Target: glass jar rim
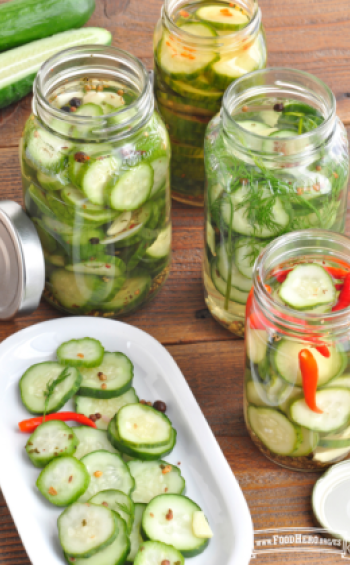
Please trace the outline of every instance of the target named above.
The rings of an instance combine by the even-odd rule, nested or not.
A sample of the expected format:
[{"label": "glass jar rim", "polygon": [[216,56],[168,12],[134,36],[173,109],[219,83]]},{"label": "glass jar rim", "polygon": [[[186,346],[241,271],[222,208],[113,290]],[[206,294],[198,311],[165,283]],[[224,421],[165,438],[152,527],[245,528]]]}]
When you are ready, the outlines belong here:
[{"label": "glass jar rim", "polygon": [[[332,254],[332,259],[336,263],[337,259],[345,262],[346,254],[348,264],[350,268],[350,238],[339,233],[320,229],[308,229],[291,232],[283,235],[274,240],[263,249],[256,260],[253,270],[253,288],[258,304],[267,320],[274,324],[286,329],[297,337],[311,335],[318,335],[323,332],[332,330],[332,333],[342,333],[350,330],[350,306],[345,309],[327,313],[317,313],[310,311],[302,311],[294,309],[276,301],[266,287],[266,275],[281,262],[286,260],[285,251],[282,255],[283,248],[288,244],[292,245],[294,250],[298,248],[298,242],[309,243],[313,239],[326,246],[332,243],[339,244],[347,253],[324,250],[324,247],[315,247],[320,255],[324,259],[322,253],[327,253],[327,257]],[[270,265],[267,272],[266,264],[277,251],[281,253],[274,265]],[[306,322],[310,322],[314,325],[307,324],[307,333],[305,329]]]},{"label": "glass jar rim", "polygon": [[[47,117],[68,122],[73,126],[88,126],[96,130],[96,140],[107,137],[111,141],[118,141],[134,134],[149,121],[154,109],[153,91],[148,71],[142,62],[136,57],[126,51],[113,46],[97,45],[82,45],[58,52],[45,62],[39,70],[34,83],[33,112],[42,118]],[[55,70],[59,69],[60,63],[74,62],[80,59],[85,58],[93,63],[94,57],[104,57],[110,62],[118,60],[126,64],[126,68],[134,73],[134,80],[139,79],[140,83],[139,93],[136,99],[122,109],[117,109],[111,114],[93,117],[76,115],[75,113],[68,113],[52,106],[48,100],[50,92],[50,87],[64,84],[64,72],[60,77],[58,85],[51,82],[55,77]],[[125,120],[121,119],[120,123],[107,127],[106,119],[117,116],[122,118],[124,116]],[[116,67],[114,79],[121,79]],[[69,139],[70,138],[59,131],[61,137]],[[89,73],[88,68],[85,69],[84,75]],[[79,67],[77,66],[72,68],[78,71]],[[69,77],[73,80],[75,75]],[[46,125],[46,120],[42,119]],[[101,73],[100,69],[97,73]]]},{"label": "glass jar rim", "polygon": [[[301,70],[287,67],[267,67],[267,68],[251,72],[234,81],[225,92],[222,103],[222,109],[224,116],[224,120],[239,131],[243,135],[247,135],[254,139],[262,141],[266,140],[266,136],[260,135],[254,132],[249,132],[238,124],[232,115],[233,110],[250,97],[254,87],[245,89],[244,84],[255,79],[259,83],[259,79],[271,73],[281,74],[281,79],[285,73],[302,79],[320,87],[329,98],[328,105],[325,99],[322,100],[327,106],[328,111],[325,117],[324,122],[311,131],[300,134],[302,135],[287,137],[283,138],[283,142],[287,143],[296,140],[311,140],[316,135],[326,138],[332,129],[336,114],[336,100],[333,93],[326,83],[314,75]],[[291,79],[285,79],[279,86],[277,82],[274,88],[285,87],[293,87]],[[266,83],[261,85],[260,91],[253,94],[261,94],[263,89],[268,90],[271,85]],[[241,88],[243,92],[241,97],[239,94]]]},{"label": "glass jar rim", "polygon": [[[186,5],[182,0],[165,0],[162,9],[162,18],[169,32],[178,37],[181,41],[187,45],[198,48],[209,49],[217,48],[222,49],[231,49],[235,43],[240,43],[246,38],[254,37],[258,32],[260,28],[262,20],[262,14],[257,2],[257,0],[244,0],[245,7],[249,13],[251,19],[245,27],[230,34],[213,37],[203,37],[192,34],[182,29],[175,24],[172,18],[174,11],[178,3],[182,3]],[[225,2],[230,3],[226,0],[222,0]]]}]

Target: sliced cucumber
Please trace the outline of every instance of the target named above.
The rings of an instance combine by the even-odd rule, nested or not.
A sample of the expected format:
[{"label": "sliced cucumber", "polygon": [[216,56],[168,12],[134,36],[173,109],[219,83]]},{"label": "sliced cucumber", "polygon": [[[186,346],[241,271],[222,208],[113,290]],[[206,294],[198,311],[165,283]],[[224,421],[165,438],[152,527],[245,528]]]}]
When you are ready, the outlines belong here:
[{"label": "sliced cucumber", "polygon": [[50,281],[51,282],[53,295],[61,305],[71,311],[88,307],[98,283],[98,278],[93,276],[79,274],[69,272],[63,269],[53,271]]},{"label": "sliced cucumber", "polygon": [[134,448],[122,442],[116,428],[115,419],[112,419],[108,427],[108,437],[111,443],[121,452],[131,457],[147,461],[151,461],[158,460],[169,454],[174,448],[176,441],[176,431],[172,428],[171,437],[168,444],[153,448],[139,447],[141,448]]},{"label": "sliced cucumber", "polygon": [[308,310],[323,305],[332,305],[336,299],[336,290],[332,278],[329,274],[321,265],[315,264],[305,264],[296,266],[287,276],[286,279],[282,284],[279,290],[279,295],[282,301],[289,306],[297,310]]},{"label": "sliced cucumber", "polygon": [[241,10],[238,5],[234,7],[221,5],[210,5],[199,8],[196,12],[196,17],[201,20],[220,30],[236,31],[246,26],[250,22],[248,15]]},{"label": "sliced cucumber", "polygon": [[37,486],[42,495],[50,502],[57,506],[66,506],[71,504],[77,500],[88,488],[90,481],[90,477],[84,465],[74,457],[68,456],[64,456],[55,459],[50,462],[40,474],[37,480]]},{"label": "sliced cucumber", "polygon": [[[215,260],[212,265],[211,271],[213,283],[217,290],[222,296],[226,297],[227,291],[227,287],[228,283],[220,276],[217,266],[217,262]],[[249,292],[244,292],[232,286],[230,288],[229,295],[230,301],[236,302],[240,304],[246,304],[248,297]]]},{"label": "sliced cucumber", "polygon": [[34,164],[37,169],[48,174],[61,172],[64,168],[67,162],[67,154],[73,145],[66,140],[62,139],[43,129],[39,128],[31,131],[25,147],[25,153],[28,160]]},{"label": "sliced cucumber", "polygon": [[76,110],[75,114],[76,116],[93,117],[98,117],[103,115],[103,111],[101,107],[99,105],[92,103],[85,103],[85,102]]},{"label": "sliced cucumber", "polygon": [[249,49],[240,53],[237,57],[232,57],[232,53],[222,56],[218,61],[213,63],[209,71],[208,75],[217,88],[225,90],[231,83],[231,82],[244,75],[260,68],[263,68],[265,61],[263,57],[263,49],[259,36]]},{"label": "sliced cucumber", "polygon": [[37,179],[42,188],[49,191],[55,191],[60,190],[66,186],[68,181],[63,172],[61,175],[48,175],[39,170],[37,173]]},{"label": "sliced cucumber", "polygon": [[89,502],[107,507],[119,514],[126,524],[127,532],[130,533],[134,522],[135,507],[134,503],[130,497],[124,493],[118,490],[109,489],[111,490],[105,490],[100,492],[91,498]]},{"label": "sliced cucumber", "polygon": [[70,206],[77,208],[83,208],[91,213],[95,212],[100,213],[105,211],[105,208],[92,203],[88,200],[84,193],[77,189],[72,186],[68,186],[63,189],[61,193],[62,200]]},{"label": "sliced cucumber", "polygon": [[345,429],[334,434],[331,434],[321,437],[319,444],[320,447],[337,448],[344,448],[348,447],[350,450],[350,428],[348,425]]},{"label": "sliced cucumber", "polygon": [[165,32],[158,48],[158,61],[160,66],[164,72],[174,78],[188,80],[194,78],[200,74],[212,64],[216,60],[216,55],[214,51],[204,50],[196,50],[195,55],[189,52],[187,57],[182,57],[183,49],[182,43],[177,41],[170,33]]},{"label": "sliced cucumber", "polygon": [[121,213],[112,223],[107,230],[107,234],[109,237],[103,240],[103,244],[122,242],[122,245],[127,245],[133,242],[132,238],[133,238],[137,235],[142,236],[142,230],[150,221],[154,212],[154,206],[149,203],[147,203],[140,208],[134,211],[127,210],[127,211]]},{"label": "sliced cucumber", "polygon": [[267,243],[266,241],[262,241],[254,238],[249,238],[241,237],[237,242],[235,246],[235,263],[239,272],[246,277],[252,278],[254,264],[256,259],[261,251],[263,250]]},{"label": "sliced cucumber", "polygon": [[67,508],[58,519],[58,527],[60,543],[65,553],[72,557],[89,557],[111,545],[118,535],[118,530],[117,521],[115,513],[105,507],[92,504],[76,503]]},{"label": "sliced cucumber", "polygon": [[275,368],[279,375],[288,382],[294,385],[302,386],[302,378],[299,365],[299,352],[303,349],[309,349],[312,353],[318,365],[318,387],[324,386],[327,383],[341,374],[345,367],[346,359],[344,353],[337,348],[336,345],[328,345],[330,356],[327,358],[322,355],[313,347],[307,344],[283,339],[276,344],[272,357]]},{"label": "sliced cucumber", "polygon": [[63,422],[59,421],[46,421],[38,427],[30,437],[26,445],[26,451],[33,464],[37,467],[44,467],[53,459],[66,455],[74,455],[79,444],[79,441],[73,430]]},{"label": "sliced cucumber", "polygon": [[124,406],[128,404],[133,404],[139,401],[134,388],[130,388],[127,392],[115,398],[107,399],[98,399],[81,396],[77,396],[75,397],[77,413],[86,415],[88,418],[92,415],[99,416],[96,422],[97,428],[101,430],[107,430],[109,423],[119,410]]},{"label": "sliced cucumber", "polygon": [[277,131],[276,128],[272,128],[261,122],[250,120],[236,120],[236,123],[241,127],[251,133],[261,136],[271,136]]},{"label": "sliced cucumber", "polygon": [[301,435],[298,427],[292,423],[280,412],[272,408],[266,407],[256,407],[252,405],[248,407],[248,417],[249,423],[253,432],[271,452],[281,455],[289,455],[293,453],[301,443]]},{"label": "sliced cucumber", "polygon": [[334,448],[336,449],[318,447],[314,452],[313,459],[314,461],[327,464],[334,463],[347,457],[350,451],[350,447],[340,448]]},{"label": "sliced cucumber", "polygon": [[[179,108],[179,112],[192,114],[196,114],[206,116],[209,118],[213,116],[214,110],[218,106],[223,94],[222,90],[217,90],[213,88],[208,89],[205,85],[201,85],[193,84],[192,79],[189,83],[184,81],[178,80],[167,79],[167,82],[172,90],[184,97],[186,97],[193,107],[193,112],[185,112],[183,108]],[[206,107],[210,109],[210,111],[200,113],[196,107],[197,103],[202,103],[202,105],[206,104]],[[176,112],[177,108],[175,104],[167,105]],[[199,148],[196,148],[198,153]],[[204,149],[200,148],[201,152]]]},{"label": "sliced cucumber", "polygon": [[44,216],[43,218],[43,222],[46,227],[47,228],[54,233],[61,235],[66,235],[73,236],[74,232],[74,230],[73,226],[69,225],[66,224],[54,218],[48,216]]},{"label": "sliced cucumber", "polygon": [[171,245],[172,233],[171,224],[170,224],[160,232],[157,238],[151,246],[147,250],[145,254],[145,259],[158,260],[162,259],[168,256],[171,250]]},{"label": "sliced cucumber", "polygon": [[269,336],[267,330],[251,329],[250,327],[246,327],[246,348],[247,354],[251,362],[257,364],[262,362],[265,358],[267,350],[268,340]]},{"label": "sliced cucumber", "polygon": [[148,163],[142,163],[127,171],[118,178],[117,182],[110,187],[110,192],[109,201],[112,208],[116,210],[134,210],[140,207],[148,198],[152,190],[154,179],[154,170]]},{"label": "sliced cucumber", "polygon": [[134,374],[134,369],[130,359],[123,354],[118,352],[114,353],[105,352],[102,362],[98,367],[92,368],[81,368],[82,382],[78,394],[82,396],[105,399],[117,397],[123,394],[130,388]]},{"label": "sliced cucumber", "polygon": [[229,277],[229,270],[231,270],[231,286],[232,286],[244,292],[249,292],[252,286],[252,282],[251,278],[248,278],[241,274],[236,265],[233,258],[230,265],[229,257],[227,251],[227,243],[225,242],[218,246],[216,251],[217,257],[217,268],[221,277],[225,281],[227,281]]},{"label": "sliced cucumber", "polygon": [[217,33],[210,24],[212,22],[204,23],[192,22],[188,22],[179,26],[182,30],[193,35],[204,37],[216,37]]},{"label": "sliced cucumber", "polygon": [[316,449],[319,442],[319,434],[311,430],[305,428],[301,428],[300,431],[302,435],[302,440],[300,444],[297,448],[291,455],[291,457],[304,457],[312,453]]},{"label": "sliced cucumber", "polygon": [[112,312],[120,314],[126,313],[135,308],[139,304],[144,301],[151,287],[151,276],[143,275],[127,279],[123,286],[110,301],[100,305],[100,308],[108,312]]},{"label": "sliced cucumber", "polygon": [[335,388],[346,388],[350,389],[350,375],[348,374],[342,374],[342,375],[336,378],[331,380],[330,382],[326,383],[325,388],[330,388],[328,387]]},{"label": "sliced cucumber", "polygon": [[127,562],[134,562],[135,558],[140,546],[144,542],[141,533],[141,527],[143,514],[146,507],[146,505],[137,503],[135,505],[135,511],[133,524],[130,536],[130,540],[131,544],[130,552],[127,558]]},{"label": "sliced cucumber", "polygon": [[162,543],[154,541],[150,541],[144,542],[140,545],[139,551],[136,556],[134,561],[135,565],[151,565],[155,564],[178,565],[184,565],[184,558],[180,552],[172,546]]},{"label": "sliced cucumber", "polygon": [[108,156],[104,157],[96,158],[84,166],[84,170],[80,171],[80,185],[87,198],[94,204],[102,206],[107,202],[106,188],[113,175],[117,174],[121,166],[121,160],[114,156]]},{"label": "sliced cucumber", "polygon": [[203,552],[208,544],[208,539],[203,539],[194,535],[193,530],[193,519],[196,512],[201,511],[200,507],[190,499],[182,495],[170,494],[156,496],[147,506],[143,515],[142,522],[142,530],[144,537],[148,540],[161,542],[172,546],[181,552],[184,557],[193,557]]},{"label": "sliced cucumber", "polygon": [[45,195],[43,191],[42,191],[37,187],[35,185],[31,184],[28,189],[25,195],[25,204],[27,211],[32,214],[36,212],[33,210],[32,203],[33,202],[41,213],[45,215],[49,215],[53,216],[53,212]]},{"label": "sliced cucumber", "polygon": [[125,269],[125,265],[123,261],[119,258],[106,255],[98,260],[90,260],[85,262],[79,263],[75,263],[71,265],[66,266],[66,269],[75,273],[78,273],[90,275],[95,275],[117,277],[124,275]]},{"label": "sliced cucumber", "polygon": [[291,405],[290,410],[291,417],[294,422],[306,428],[316,431],[326,433],[332,432],[338,430],[348,423],[350,416],[350,390],[338,388],[328,388],[316,391],[316,406],[324,412],[320,414],[313,411],[308,407],[304,399],[295,400]]},{"label": "sliced cucumber", "polygon": [[104,349],[100,341],[92,338],[83,338],[78,340],[71,340],[60,345],[57,351],[57,357],[61,364],[79,367],[79,366],[86,367],[96,367],[101,363],[104,355]]},{"label": "sliced cucumber", "polygon": [[19,386],[20,386],[21,399],[28,411],[34,414],[43,414],[45,410],[47,387],[53,383],[59,377],[65,375],[64,380],[55,386],[53,393],[50,396],[46,408],[46,413],[56,412],[76,393],[80,386],[81,382],[81,376],[77,369],[73,367],[64,367],[58,363],[54,362],[43,362],[45,363],[36,364],[30,367],[21,378]]},{"label": "sliced cucumber", "polygon": [[128,467],[119,455],[103,450],[99,450],[84,456],[81,461],[85,466],[91,478],[90,483],[85,493],[80,499],[83,502],[91,499],[91,497],[102,491],[112,489],[119,490],[128,495],[131,493],[135,486],[135,482],[131,475]]},{"label": "sliced cucumber", "polygon": [[166,156],[162,156],[150,162],[151,167],[152,167],[154,172],[153,185],[151,190],[150,197],[152,197],[157,194],[160,189],[165,185],[168,179],[169,175],[170,159]]},{"label": "sliced cucumber", "polygon": [[182,494],[185,488],[185,481],[182,476],[179,468],[161,460],[152,462],[150,461],[141,461],[133,460],[128,463],[131,475],[135,478],[135,489],[132,494],[133,501],[137,503],[148,503],[156,496],[167,493],[172,494]]},{"label": "sliced cucumber", "polygon": [[109,107],[113,107],[113,111],[120,107],[124,106],[125,102],[123,97],[117,93],[104,90],[105,91],[101,92],[94,90],[92,90],[84,94],[83,100],[84,104],[91,104],[101,106],[104,112],[106,106]]},{"label": "sliced cucumber", "polygon": [[166,415],[149,406],[139,404],[125,405],[117,414],[115,418],[115,423],[121,442],[133,448],[144,447],[152,448],[167,445],[170,441],[172,429],[171,423]]},{"label": "sliced cucumber", "polygon": [[109,441],[106,432],[102,430],[98,430],[85,426],[74,427],[75,436],[76,435],[79,441],[78,447],[74,455],[77,459],[81,459],[85,456],[96,451],[104,450],[113,453],[119,453],[112,445]]}]

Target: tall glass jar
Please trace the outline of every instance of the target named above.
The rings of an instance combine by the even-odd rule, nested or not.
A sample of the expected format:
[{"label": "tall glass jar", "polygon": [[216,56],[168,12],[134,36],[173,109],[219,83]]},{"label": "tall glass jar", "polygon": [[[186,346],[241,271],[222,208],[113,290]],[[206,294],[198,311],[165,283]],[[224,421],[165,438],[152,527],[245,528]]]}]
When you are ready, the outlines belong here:
[{"label": "tall glass jar", "polygon": [[252,440],[269,459],[285,467],[302,471],[311,471],[323,468],[348,457],[350,453],[350,378],[349,374],[350,344],[350,239],[337,233],[311,229],[283,235],[267,246],[258,257],[253,274],[253,286],[247,306],[246,357],[244,384],[244,411],[246,424]]},{"label": "tall glass jar", "polygon": [[[155,83],[155,94],[159,109],[168,130],[172,144],[171,187],[173,199],[197,206],[203,206],[205,172],[204,174],[203,146],[205,131],[208,123],[219,110],[224,92],[231,82],[249,72],[266,67],[267,53],[264,31],[262,26],[261,13],[256,0],[239,0],[235,3],[224,0],[215,0],[209,4],[201,0],[165,0],[161,17],[156,26],[154,37]],[[226,17],[229,23],[223,23]]]},{"label": "tall glass jar", "polygon": [[316,77],[301,71],[279,68],[272,68],[252,73],[233,83],[225,93],[221,112],[209,124],[205,140],[205,165],[207,182],[205,208],[205,245],[203,271],[206,303],[214,318],[232,332],[240,336],[244,335],[245,306],[252,281],[253,265],[261,250],[276,236],[299,229],[320,228],[340,232],[344,232],[349,172],[349,155],[346,131],[336,114],[336,100],[330,89]]},{"label": "tall glass jar", "polygon": [[169,178],[170,144],[166,129],[160,117],[154,110],[154,99],[148,73],[140,61],[127,53],[113,47],[83,46],[62,52],[47,61],[38,73],[34,87],[33,112],[25,126],[20,151],[25,207],[36,226],[43,246],[46,264],[46,284],[44,296],[52,305],[66,313],[118,317],[133,311],[155,296],[168,276],[171,251],[170,195]]}]

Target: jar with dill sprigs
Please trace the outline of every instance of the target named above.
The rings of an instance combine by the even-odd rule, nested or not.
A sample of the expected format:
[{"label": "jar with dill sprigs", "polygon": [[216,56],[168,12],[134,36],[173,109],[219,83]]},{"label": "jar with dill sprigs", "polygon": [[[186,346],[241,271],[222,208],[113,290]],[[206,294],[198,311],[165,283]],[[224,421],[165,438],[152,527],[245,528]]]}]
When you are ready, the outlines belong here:
[{"label": "jar with dill sprigs", "polygon": [[347,135],[344,126],[336,115],[336,102],[333,94],[326,84],[314,76],[298,70],[279,68],[269,68],[251,73],[232,83],[224,95],[221,112],[208,125],[204,144],[206,180],[205,205],[205,245],[203,269],[206,304],[216,320],[236,335],[243,336],[246,301],[251,287],[254,262],[267,244],[276,237],[296,230],[318,228],[344,233],[349,173],[349,155]]}]

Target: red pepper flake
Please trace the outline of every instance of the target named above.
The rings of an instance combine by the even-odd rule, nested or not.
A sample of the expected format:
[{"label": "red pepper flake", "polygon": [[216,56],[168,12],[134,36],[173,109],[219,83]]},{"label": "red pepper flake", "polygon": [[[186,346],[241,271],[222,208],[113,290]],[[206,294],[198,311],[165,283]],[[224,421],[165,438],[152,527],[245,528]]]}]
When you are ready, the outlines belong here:
[{"label": "red pepper flake", "polygon": [[322,169],[323,168],[319,165],[316,166],[316,171],[321,171]]},{"label": "red pepper flake", "polygon": [[220,13],[225,16],[230,17],[234,16],[233,15],[229,10],[228,8],[224,8],[220,10]]},{"label": "red pepper flake", "polygon": [[336,179],[340,176],[335,172],[332,173],[335,179]]},{"label": "red pepper flake", "polygon": [[111,265],[109,264],[105,264],[105,267],[109,269],[111,268]]},{"label": "red pepper flake", "polygon": [[73,480],[73,476],[70,476],[68,480],[68,481],[70,484]]},{"label": "red pepper flake", "polygon": [[166,519],[167,521],[171,521],[173,518],[173,513],[172,509],[169,509],[168,513],[166,515]]},{"label": "red pepper flake", "polygon": [[49,494],[52,496],[56,496],[58,494],[57,490],[53,487],[51,486],[48,491],[48,495]]},{"label": "red pepper flake", "polygon": [[80,353],[78,353],[77,356],[78,357],[82,359],[84,358],[84,354]]},{"label": "red pepper flake", "polygon": [[84,163],[85,161],[90,160],[90,158],[86,153],[82,152],[78,152],[74,154],[74,158],[76,162]]},{"label": "red pepper flake", "polygon": [[183,17],[186,18],[187,18],[191,15],[186,11],[184,10],[180,10],[179,14]]}]

